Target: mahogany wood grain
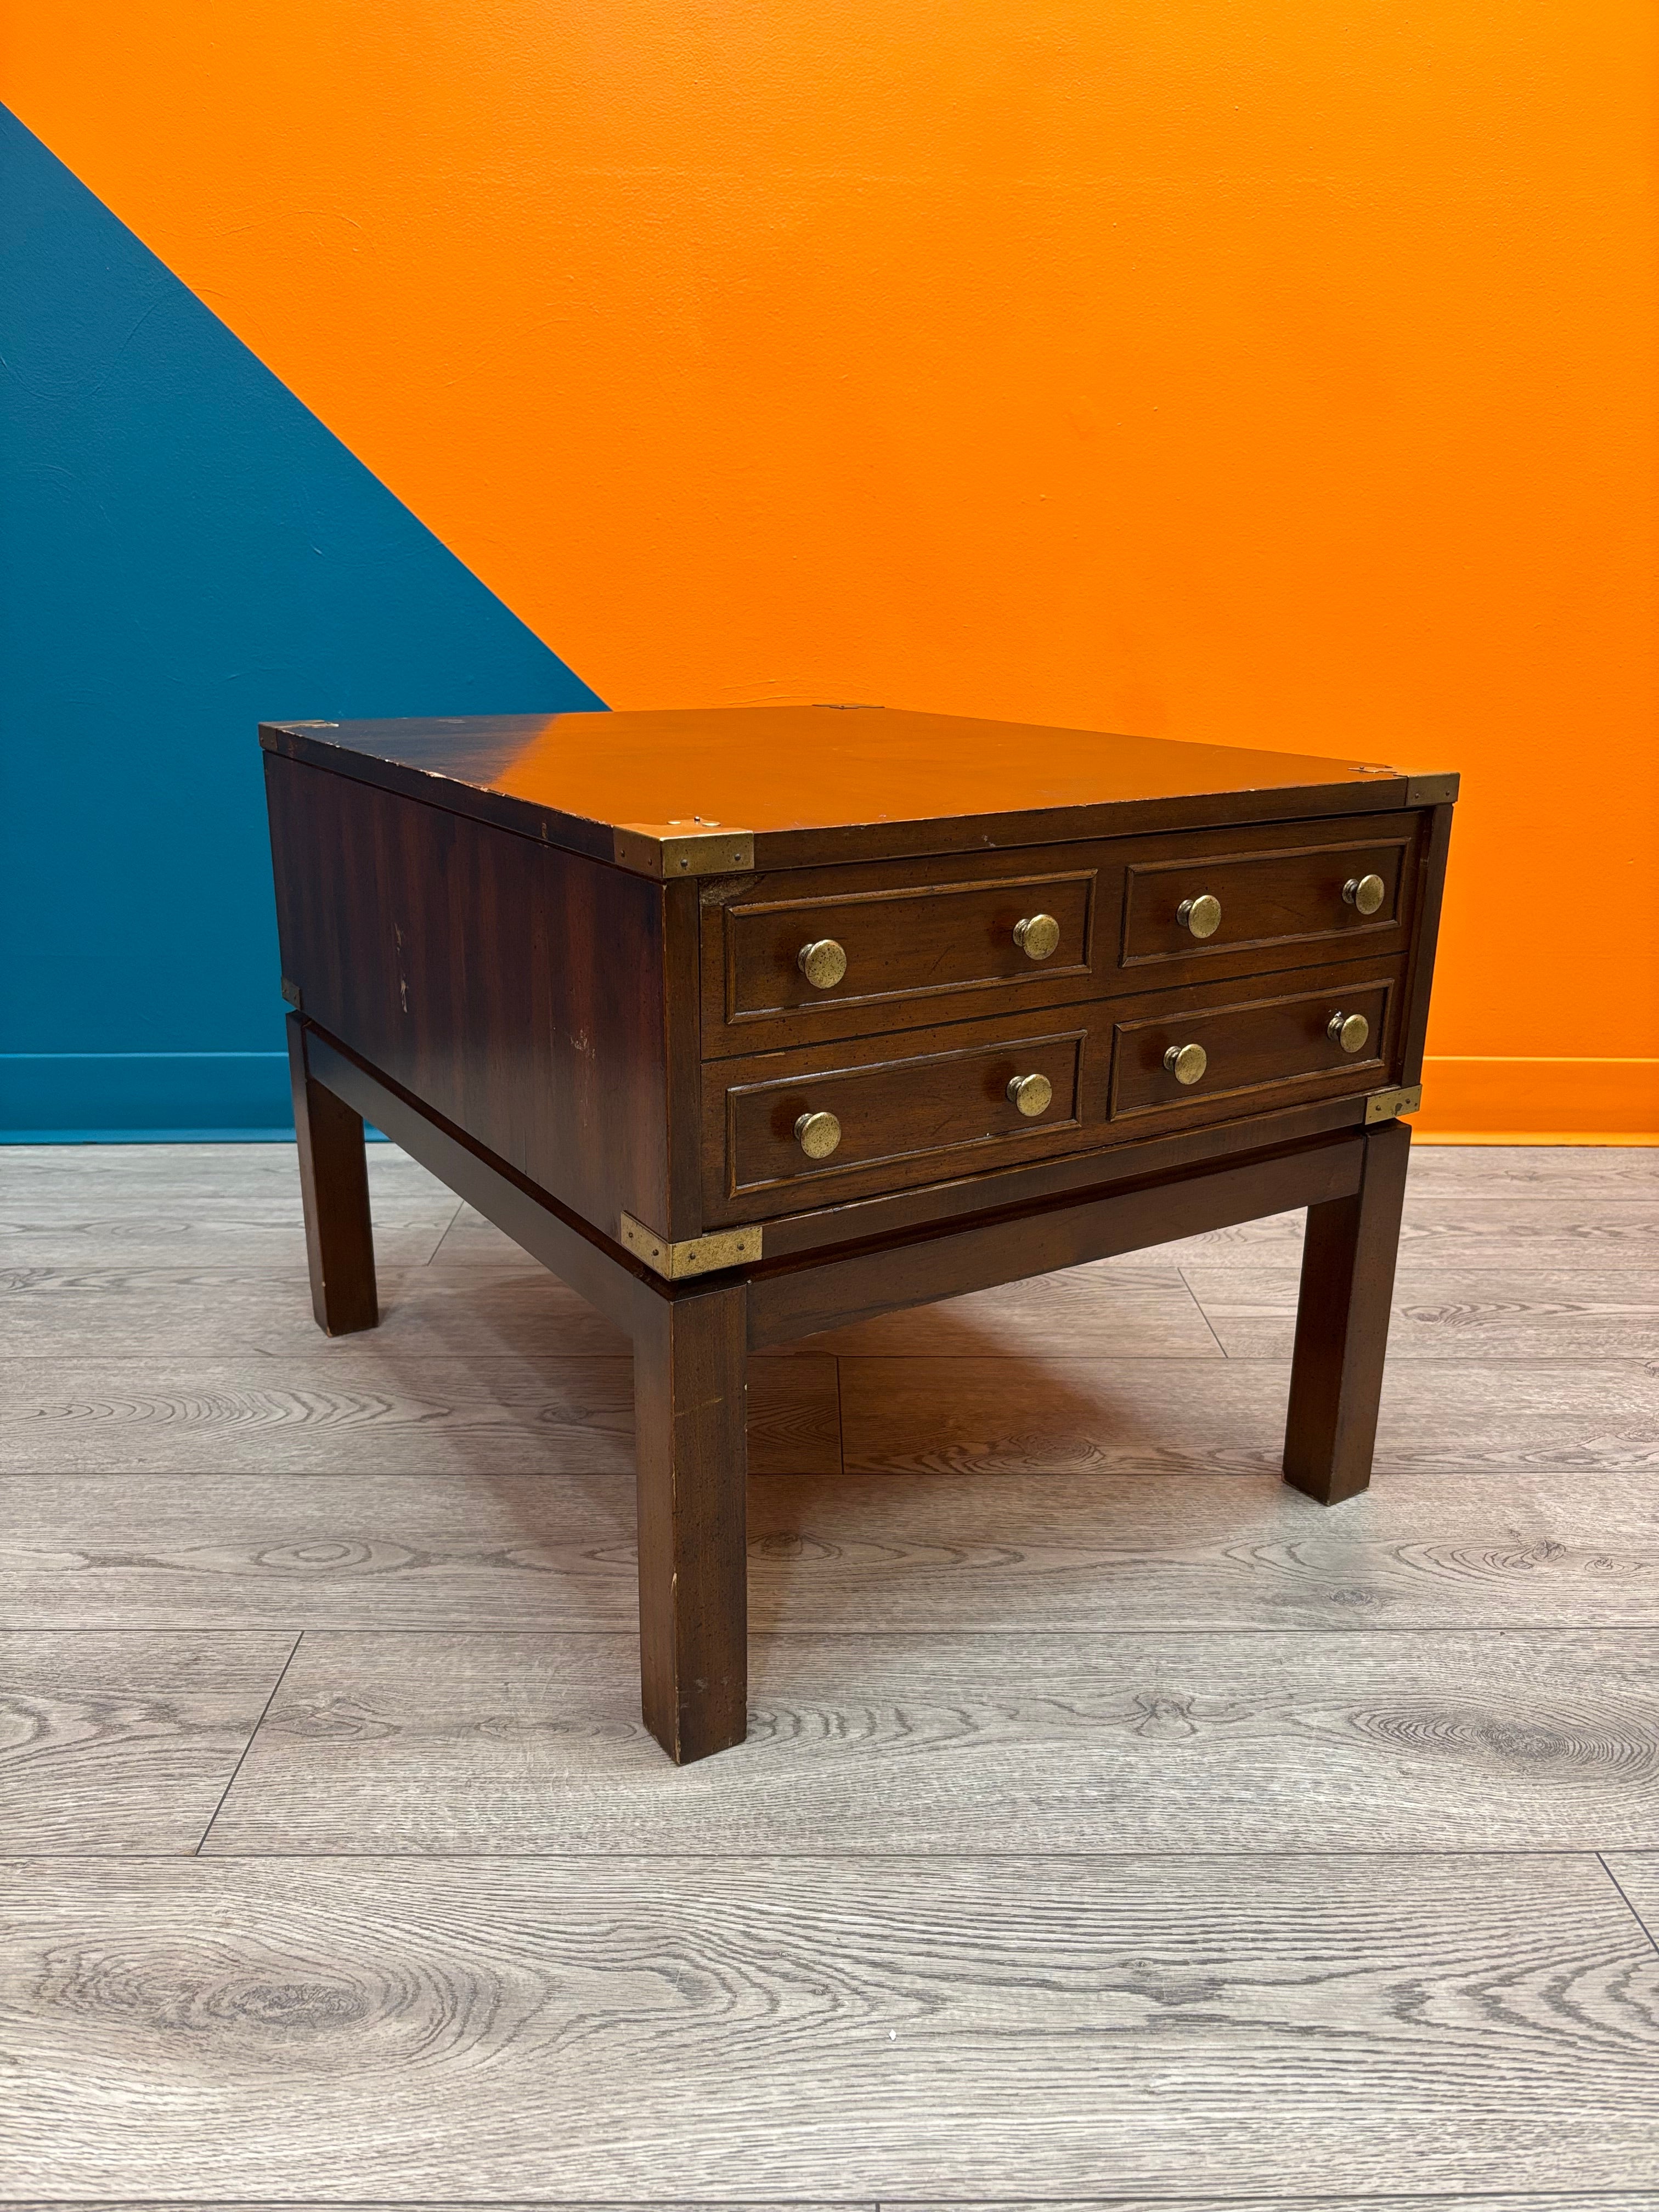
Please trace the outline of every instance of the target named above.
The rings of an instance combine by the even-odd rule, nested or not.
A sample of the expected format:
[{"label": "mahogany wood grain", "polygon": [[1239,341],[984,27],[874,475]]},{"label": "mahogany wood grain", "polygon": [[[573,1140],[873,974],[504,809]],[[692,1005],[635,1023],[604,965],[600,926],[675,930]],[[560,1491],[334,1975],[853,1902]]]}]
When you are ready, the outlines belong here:
[{"label": "mahogany wood grain", "polygon": [[313,1310],[319,1326],[332,1337],[375,1328],[379,1318],[362,1117],[341,1097],[313,1078],[308,1065],[307,1031],[298,1015],[289,1014],[286,1026]]},{"label": "mahogany wood grain", "polygon": [[[1420,1056],[1454,779],[1409,777],[1380,766],[863,709],[769,709],[269,727],[263,735],[291,1033],[315,1310],[331,1332],[373,1325],[376,1306],[361,1124],[366,1116],[628,1333],[635,1349],[643,1698],[648,1727],[678,1761],[739,1741],[744,1727],[744,1464],[748,1351],[878,1314],[1307,1206],[1311,1219],[1285,1465],[1293,1482],[1330,1500],[1363,1486],[1370,1465],[1407,1133],[1362,1131],[1370,1092],[1410,1079]],[[799,971],[800,946],[822,936],[843,945],[847,973],[819,991]],[[822,1110],[841,1124],[837,1148],[811,1161],[795,1136],[801,1116]],[[1176,909],[1208,889],[1224,909],[1215,937],[1191,939]],[[1052,959],[1030,961],[1013,932],[1038,911],[1060,925]],[[1202,1042],[1211,1063],[1194,1086],[1174,1082],[1166,1052]],[[1375,916],[1344,902],[1342,884],[1366,873],[1385,881]],[[1333,1015],[1364,1014],[1370,1032],[1352,1055],[1328,1034]],[[1010,1082],[1045,1077],[1042,1110],[1021,1115]]]},{"label": "mahogany wood grain", "polygon": [[[1388,979],[1358,981],[1337,978],[1319,991],[1257,997],[1199,1010],[1163,1011],[1114,1027],[1111,1112],[1114,1122],[1177,1108],[1212,1113],[1248,1093],[1332,1075],[1346,1075],[1367,1091],[1381,1084],[1389,1054],[1392,982]],[[1194,1042],[1208,1054],[1208,1064],[1197,1083],[1185,1086],[1166,1063],[1166,1054]],[[1328,1031],[1338,1014],[1366,1019],[1370,1035],[1360,1050],[1349,1054]]]},{"label": "mahogany wood grain", "polygon": [[1090,1193],[1161,1174],[1272,1150],[1363,1124],[1366,1104],[1362,1096],[1239,1114],[1213,1126],[1187,1126],[1171,1133],[1147,1136],[1132,1131],[1130,1139],[1103,1151],[1034,1160],[856,1200],[841,1200],[766,1221],[765,1254],[779,1258],[889,1236],[921,1226],[1032,1205],[1061,1194]]},{"label": "mahogany wood grain", "polygon": [[[728,1198],[742,1200],[781,1188],[791,1198],[803,1175],[857,1169],[931,1178],[949,1157],[969,1152],[1006,1153],[1015,1146],[1060,1138],[1079,1129],[1084,1032],[1001,1039],[815,1074],[792,1073],[726,1089]],[[836,1152],[825,1161],[808,1159],[795,1136],[799,1120],[823,1109],[840,1116],[843,1135]],[[1009,1085],[1030,1075],[1041,1075],[1051,1085],[1051,1102],[1039,1116],[1024,1116],[1009,1095]],[[936,1033],[947,1047],[951,1030]]]},{"label": "mahogany wood grain", "polygon": [[[1057,1196],[1142,1181],[1316,1139],[1355,1125],[1364,1113],[1364,1100],[1336,1099],[1123,1146],[1112,1153],[975,1176],[862,1202],[835,1205],[767,1222],[767,1255],[781,1258],[1030,1206]],[[626,1330],[633,1328],[640,1294],[678,1296],[685,1286],[665,1285],[631,1255],[526,1184],[509,1169],[314,1029],[307,1029],[308,1057],[331,1088],[519,1245]]]},{"label": "mahogany wood grain", "polygon": [[1091,1198],[1063,1200],[1013,1215],[964,1224],[828,1257],[762,1267],[750,1275],[750,1342],[756,1349],[911,1306],[1192,1236],[1289,1209],[1337,1203],[1358,1193],[1365,1139],[1354,1133],[1334,1135],[1297,1149],[1174,1176]]},{"label": "mahogany wood grain", "polygon": [[1426,837],[1423,840],[1419,858],[1419,886],[1417,918],[1408,970],[1401,1048],[1401,1083],[1410,1085],[1420,1083],[1454,811],[1448,803],[1433,808]]},{"label": "mahogany wood grain", "polygon": [[663,885],[270,755],[267,776],[283,972],[300,990],[304,1013],[557,1199],[614,1233],[623,1208],[666,1232],[670,1224]]},{"label": "mahogany wood grain", "polygon": [[[659,1215],[630,1206],[628,1210],[669,1238],[694,1237],[701,1226],[702,1041],[698,981],[699,932],[698,884],[694,881],[676,881],[663,884],[663,1006],[661,1010],[665,1079],[666,1180]],[[608,1220],[602,1224],[609,1232],[617,1225]]]},{"label": "mahogany wood grain", "polygon": [[641,1658],[645,1724],[677,1764],[689,1763],[740,1742],[745,1735],[747,1703],[746,1474],[745,1413],[748,1292],[741,1281],[674,1300],[660,1299],[643,1309],[635,1338]]},{"label": "mahogany wood grain", "polygon": [[[814,871],[813,881],[827,888],[809,891],[790,878],[765,879],[758,892],[726,903],[710,933],[710,951],[725,954],[713,1012],[735,1028],[781,1015],[856,1006],[879,1007],[884,1024],[902,1018],[902,1000],[954,995],[969,999],[998,985],[1088,985],[1097,873],[1092,868],[1043,872],[976,863],[970,875],[860,890],[849,884],[828,888],[832,875],[848,876],[854,871]],[[844,948],[848,970],[839,983],[820,991],[802,970],[799,957],[805,944],[830,938]],[[1013,934],[1020,921],[1043,913],[1059,922],[1060,943],[1054,953],[1040,962],[1029,957]],[[933,872],[902,864],[884,874]]]},{"label": "mahogany wood grain", "polygon": [[799,866],[1249,821],[1269,822],[1411,807],[1418,779],[1387,766],[1317,757],[894,710],[763,706],[757,708],[264,726],[260,737],[267,749],[597,858],[612,854],[610,825],[703,821],[754,832],[756,867]]},{"label": "mahogany wood grain", "polygon": [[[1403,956],[1413,943],[1428,814],[1419,810],[1390,817],[1262,823],[976,854],[712,878],[702,888],[702,1021],[705,1055],[721,1056],[1143,994],[1151,989]],[[804,943],[832,936],[847,951],[847,974],[833,989],[814,990],[797,965]],[[1061,942],[1048,961],[1030,962],[1012,939],[1015,923],[1038,910],[1060,921]],[[1223,896],[1223,921],[1214,937],[1197,940],[1175,919],[1180,901],[1209,888]],[[1379,913],[1365,917],[1342,899],[1343,883],[1368,872],[1382,872],[1389,890]]]},{"label": "mahogany wood grain", "polygon": [[[1107,1148],[1130,1133],[1172,1132],[1297,1099],[1363,1094],[1387,1082],[1395,1059],[1399,961],[1305,969],[1285,1004],[1267,988],[1242,999],[1237,983],[1187,985],[1066,1010],[1040,1024],[1020,1019],[951,1023],[704,1064],[702,1219],[709,1226],[797,1212],[811,1190],[851,1200],[939,1181],[940,1176]],[[1216,1045],[1215,1070],[1196,1086],[1182,1086],[1162,1067],[1167,1045],[1202,1037]],[[799,1115],[822,1109],[837,1115],[842,1142],[827,1158],[809,1159],[792,1134]],[[1372,1016],[1376,1041],[1360,1055],[1346,1055],[1323,1034],[1331,1014],[1360,1010]],[[1043,1073],[1054,1085],[1054,1103],[1042,1115],[1025,1120],[1006,1096],[1011,1076]],[[1131,1073],[1120,1103],[1115,1068],[1127,1057]]]},{"label": "mahogany wood grain", "polygon": [[1395,1121],[1366,1133],[1359,1189],[1310,1206],[1303,1262],[1284,1463],[1286,1480],[1326,1505],[1363,1492],[1370,1482],[1411,1138],[1409,1125]]},{"label": "mahogany wood grain", "polygon": [[534,1188],[469,1138],[308,1025],[306,1042],[314,1085],[345,1101],[516,1243],[625,1331],[633,1334],[645,1303],[668,1291],[640,1262]]},{"label": "mahogany wood grain", "polygon": [[[1121,961],[1126,968],[1189,961],[1208,962],[1235,951],[1289,952],[1304,945],[1330,959],[1337,942],[1346,939],[1357,951],[1397,948],[1413,883],[1410,863],[1419,819],[1406,816],[1392,836],[1381,833],[1376,825],[1347,823],[1300,826],[1302,839],[1258,853],[1198,849],[1189,838],[1178,856],[1158,861],[1130,861],[1123,904]],[[1197,940],[1179,918],[1182,905],[1209,894],[1218,901],[1222,917],[1212,936]],[[1382,906],[1368,916],[1344,899],[1344,884],[1371,872],[1381,877],[1386,887]],[[1212,836],[1206,842],[1213,848],[1222,842]]]}]

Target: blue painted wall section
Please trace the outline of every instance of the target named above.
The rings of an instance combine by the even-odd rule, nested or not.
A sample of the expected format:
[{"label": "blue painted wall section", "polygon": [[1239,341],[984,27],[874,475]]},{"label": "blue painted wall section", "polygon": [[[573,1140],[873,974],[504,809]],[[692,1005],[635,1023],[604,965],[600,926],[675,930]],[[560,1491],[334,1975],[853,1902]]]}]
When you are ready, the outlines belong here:
[{"label": "blue painted wall section", "polygon": [[258,726],[259,720],[541,710],[604,703],[459,561],[15,117],[0,108],[0,1135],[256,1134],[290,1127]]}]

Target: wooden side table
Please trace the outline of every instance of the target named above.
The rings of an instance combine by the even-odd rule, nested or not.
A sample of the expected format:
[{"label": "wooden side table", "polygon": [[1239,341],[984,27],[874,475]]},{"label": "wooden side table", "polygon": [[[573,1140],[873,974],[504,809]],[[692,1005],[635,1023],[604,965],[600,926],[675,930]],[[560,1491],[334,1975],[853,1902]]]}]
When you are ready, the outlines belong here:
[{"label": "wooden side table", "polygon": [[864,708],[822,707],[264,726],[263,732],[313,1307],[331,1334],[373,1327],[378,1318],[362,1133],[368,1118],[631,1334],[635,1345],[644,1718],[676,1761],[738,1743],[746,1728],[745,1406],[748,1352],[856,1320],[1304,1206],[1309,1213],[1284,1462],[1287,1480],[1327,1504],[1365,1487],[1372,1453],[1408,1146],[1419,1083],[1455,779],[1325,759]]}]

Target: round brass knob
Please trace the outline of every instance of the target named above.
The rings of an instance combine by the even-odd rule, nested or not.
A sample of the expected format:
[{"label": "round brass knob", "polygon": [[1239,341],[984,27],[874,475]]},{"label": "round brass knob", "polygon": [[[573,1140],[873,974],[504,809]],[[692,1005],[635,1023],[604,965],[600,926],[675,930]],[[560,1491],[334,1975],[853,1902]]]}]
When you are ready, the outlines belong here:
[{"label": "round brass knob", "polygon": [[842,981],[847,971],[847,957],[843,947],[832,938],[811,942],[802,946],[798,955],[798,966],[809,982],[816,988],[823,990],[832,988]]},{"label": "round brass knob", "polygon": [[1220,926],[1222,913],[1220,902],[1213,895],[1203,894],[1195,898],[1184,900],[1177,908],[1176,920],[1197,939],[1203,939],[1213,935]]},{"label": "round brass knob", "polygon": [[1053,1091],[1049,1079],[1039,1072],[1012,1079],[1007,1086],[1007,1096],[1023,1116],[1034,1118],[1044,1113],[1052,1102]]},{"label": "round brass knob", "polygon": [[1207,1054],[1203,1047],[1194,1042],[1184,1045],[1169,1047],[1164,1056],[1164,1065],[1182,1085],[1195,1085],[1204,1075],[1207,1067]]},{"label": "round brass knob", "polygon": [[1016,922],[1012,933],[1014,942],[1033,962],[1041,962],[1050,957],[1059,945],[1060,935],[1060,925],[1054,918],[1046,914],[1040,913]]},{"label": "round brass knob", "polygon": [[1358,1053],[1366,1043],[1370,1036],[1370,1023],[1364,1016],[1357,1014],[1346,1016],[1339,1011],[1332,1015],[1327,1025],[1327,1036],[1347,1054]]},{"label": "round brass knob", "polygon": [[794,1126],[794,1135],[801,1149],[807,1158],[814,1160],[826,1158],[836,1150],[841,1140],[842,1130],[838,1119],[831,1112],[819,1110],[801,1114]]},{"label": "round brass knob", "polygon": [[1350,878],[1343,884],[1342,896],[1345,902],[1354,906],[1361,915],[1369,915],[1376,912],[1383,902],[1387,888],[1383,878],[1374,873],[1368,873],[1357,878]]}]

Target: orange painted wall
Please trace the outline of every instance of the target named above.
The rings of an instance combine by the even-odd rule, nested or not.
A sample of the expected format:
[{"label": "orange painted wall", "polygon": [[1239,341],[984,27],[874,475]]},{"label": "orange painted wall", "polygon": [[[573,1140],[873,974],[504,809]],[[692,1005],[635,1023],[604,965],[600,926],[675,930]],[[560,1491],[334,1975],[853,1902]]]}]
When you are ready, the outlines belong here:
[{"label": "orange painted wall", "polygon": [[12,9],[0,95],[546,641],[616,706],[846,698],[1304,748],[1464,771],[1425,1124],[1444,1128],[1659,1130],[1659,9],[1638,0],[272,0]]}]

